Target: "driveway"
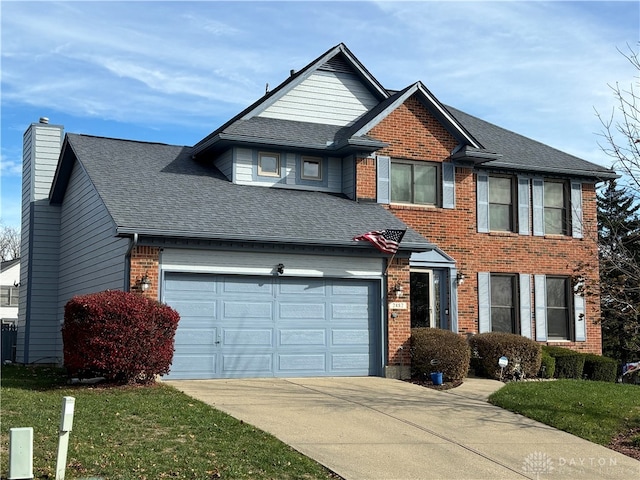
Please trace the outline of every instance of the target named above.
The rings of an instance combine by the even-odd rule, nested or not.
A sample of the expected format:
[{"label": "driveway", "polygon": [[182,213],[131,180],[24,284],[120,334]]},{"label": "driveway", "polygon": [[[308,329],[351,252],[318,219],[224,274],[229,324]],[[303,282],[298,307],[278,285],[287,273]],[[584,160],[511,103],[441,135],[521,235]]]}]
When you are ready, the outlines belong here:
[{"label": "driveway", "polygon": [[437,479],[623,479],[640,478],[640,462],[574,436],[488,404],[485,398],[502,385],[497,381],[468,378],[462,386],[448,391],[437,391],[400,381],[374,377],[343,378],[267,379],[168,381],[170,385],[231,415],[270,433],[348,480]]}]

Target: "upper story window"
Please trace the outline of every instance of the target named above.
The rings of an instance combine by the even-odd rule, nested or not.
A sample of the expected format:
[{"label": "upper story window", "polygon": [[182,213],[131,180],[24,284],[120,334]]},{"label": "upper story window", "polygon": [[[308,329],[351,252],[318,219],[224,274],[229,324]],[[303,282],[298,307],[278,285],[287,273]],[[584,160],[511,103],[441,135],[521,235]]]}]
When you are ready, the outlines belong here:
[{"label": "upper story window", "polygon": [[545,234],[550,234],[565,235],[568,231],[568,221],[567,217],[568,205],[568,196],[566,182],[544,181],[544,222]]},{"label": "upper story window", "polygon": [[258,157],[258,175],[263,176],[280,177],[280,167],[281,163],[280,159],[280,155],[276,153],[259,152]]},{"label": "upper story window", "polygon": [[302,168],[301,169],[301,179],[308,180],[313,180],[322,181],[322,159],[318,157],[302,156],[301,159]]},{"label": "upper story window", "polygon": [[559,180],[551,180],[540,178],[532,178],[523,175],[511,176],[490,175],[486,172],[478,172],[476,177],[477,197],[477,224],[478,232],[485,233],[492,231],[504,231],[536,236],[553,235],[564,235],[583,238],[582,213],[583,209],[582,198],[582,183],[577,181]]},{"label": "upper story window", "polygon": [[439,196],[439,165],[423,162],[391,161],[391,202],[398,203],[405,203],[431,205],[437,205]]},{"label": "upper story window", "polygon": [[0,306],[7,307],[17,307],[19,300],[19,288],[12,286],[0,286]]},{"label": "upper story window", "polygon": [[507,231],[511,232],[515,230],[514,201],[514,179],[510,177],[489,176],[488,180],[489,196],[489,229],[493,231]]}]

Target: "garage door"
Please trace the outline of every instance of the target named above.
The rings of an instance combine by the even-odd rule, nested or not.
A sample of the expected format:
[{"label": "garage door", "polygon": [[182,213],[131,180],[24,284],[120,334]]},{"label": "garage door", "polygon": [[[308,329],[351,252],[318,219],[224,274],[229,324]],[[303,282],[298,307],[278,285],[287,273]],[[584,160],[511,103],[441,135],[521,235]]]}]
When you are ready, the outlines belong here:
[{"label": "garage door", "polygon": [[221,275],[166,273],[163,286],[163,301],[177,310],[181,317],[176,334],[174,359],[168,378],[177,379],[249,377],[342,376],[362,376],[379,374],[381,359],[378,321],[380,309],[377,281],[330,279],[312,279]]}]

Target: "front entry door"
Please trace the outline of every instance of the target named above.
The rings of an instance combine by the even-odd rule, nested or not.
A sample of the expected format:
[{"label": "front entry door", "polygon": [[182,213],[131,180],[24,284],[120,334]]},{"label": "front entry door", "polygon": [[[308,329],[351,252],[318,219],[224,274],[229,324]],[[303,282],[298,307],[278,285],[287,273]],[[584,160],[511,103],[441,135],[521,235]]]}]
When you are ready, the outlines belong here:
[{"label": "front entry door", "polygon": [[446,274],[444,270],[436,269],[411,269],[410,275],[411,328],[420,327],[447,328],[446,308],[443,312],[442,306],[446,300],[446,294],[447,292],[445,278]]}]

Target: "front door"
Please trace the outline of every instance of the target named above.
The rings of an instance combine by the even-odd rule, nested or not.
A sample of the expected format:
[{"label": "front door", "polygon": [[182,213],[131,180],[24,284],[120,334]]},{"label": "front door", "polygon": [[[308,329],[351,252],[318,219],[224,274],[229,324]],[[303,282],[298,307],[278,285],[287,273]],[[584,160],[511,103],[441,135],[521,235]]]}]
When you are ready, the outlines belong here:
[{"label": "front door", "polygon": [[410,275],[411,327],[448,328],[447,323],[447,309],[443,310],[442,305],[446,304],[447,293],[446,284],[446,271],[441,269],[411,269]]}]

